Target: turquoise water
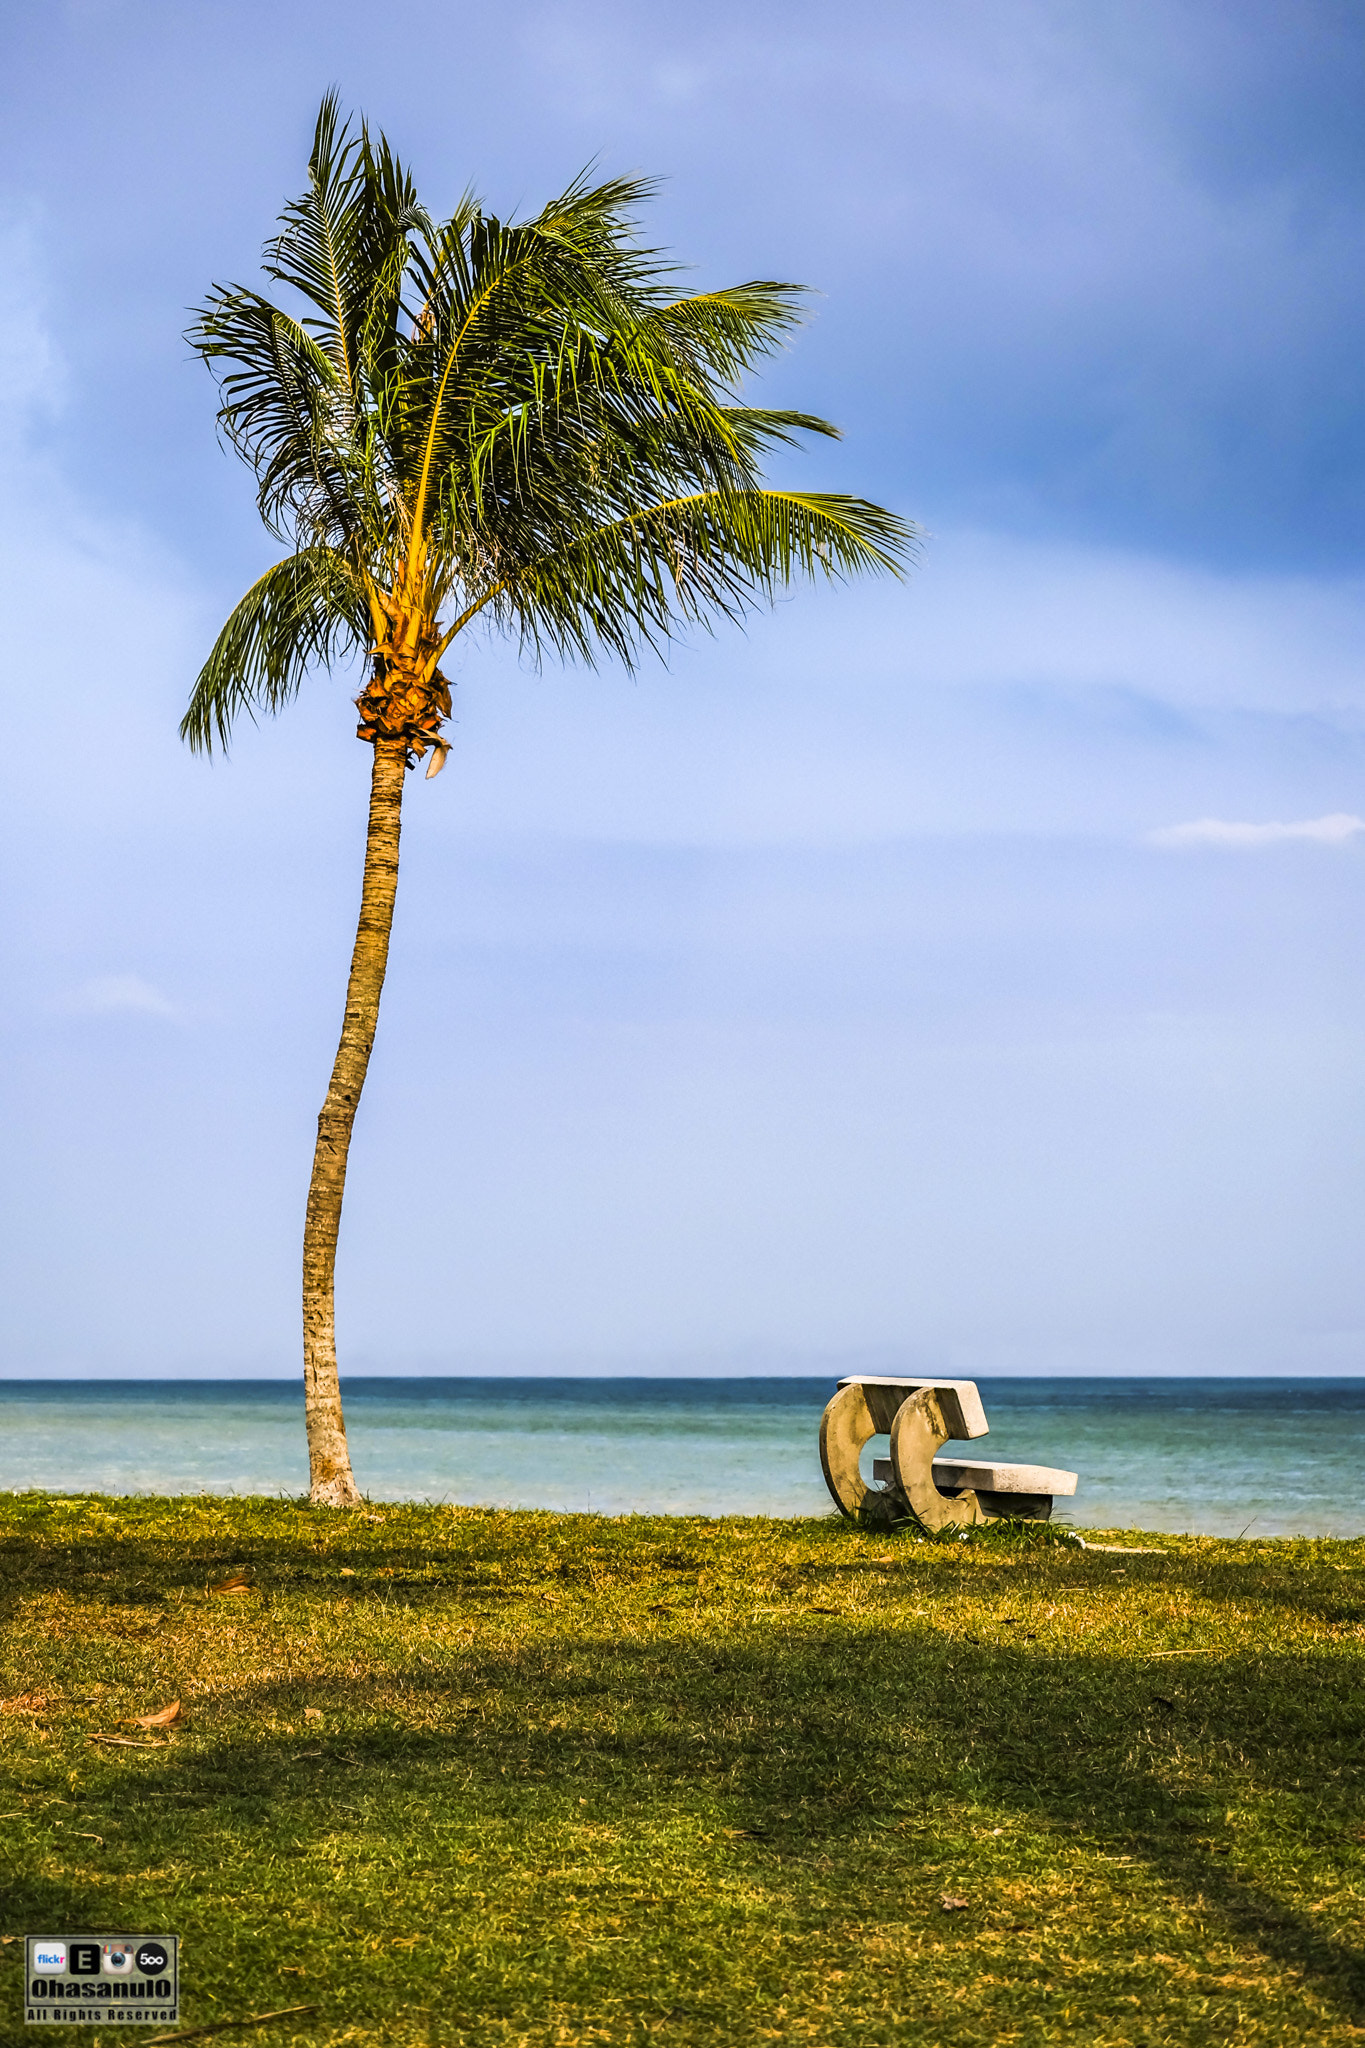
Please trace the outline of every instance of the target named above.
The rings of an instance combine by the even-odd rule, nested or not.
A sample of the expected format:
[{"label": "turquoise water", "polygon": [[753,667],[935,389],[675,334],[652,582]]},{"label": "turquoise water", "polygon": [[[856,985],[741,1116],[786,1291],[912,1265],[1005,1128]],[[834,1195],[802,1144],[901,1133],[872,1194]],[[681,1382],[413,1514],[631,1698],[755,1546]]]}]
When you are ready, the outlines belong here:
[{"label": "turquoise water", "polygon": [[[831,1512],[818,1463],[817,1428],[833,1379],[371,1379],[346,1381],[343,1392],[358,1483],[371,1497],[527,1506],[569,1511],[795,1515]],[[1365,1532],[1365,1380],[1058,1379],[984,1379],[980,1385],[992,1431],[970,1454],[1056,1465],[1081,1475],[1076,1499],[1057,1503],[1057,1517],[1083,1527],[1236,1533],[1349,1535]],[[0,1382],[0,1489],[44,1488],[62,1491],[301,1494],[308,1484],[300,1390],[293,1382]]]}]

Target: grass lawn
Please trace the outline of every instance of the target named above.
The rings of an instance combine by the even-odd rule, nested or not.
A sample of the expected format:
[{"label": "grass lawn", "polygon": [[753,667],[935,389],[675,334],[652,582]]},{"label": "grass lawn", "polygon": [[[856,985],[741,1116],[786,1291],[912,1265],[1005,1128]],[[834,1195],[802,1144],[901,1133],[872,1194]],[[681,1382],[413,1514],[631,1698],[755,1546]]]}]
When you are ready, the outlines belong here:
[{"label": "grass lawn", "polygon": [[[6,1626],[0,1662],[0,1869],[4,1933],[179,1932],[185,2028],[305,2003],[317,2011],[218,2038],[247,2043],[502,2044],[924,2044],[924,2048],[1041,2044],[1359,2043],[1364,2037],[1365,1543],[1160,1539],[1156,1557],[1014,1541],[932,1543],[820,1521],[618,1519],[397,1506],[330,1514],[283,1502],[0,1496],[0,1579]],[[164,1705],[179,1696],[187,1719],[160,1747],[119,1749],[89,1738]],[[21,2022],[22,1943],[0,1947],[0,2043],[41,2039]],[[240,1568],[248,1593],[206,1592]]]}]

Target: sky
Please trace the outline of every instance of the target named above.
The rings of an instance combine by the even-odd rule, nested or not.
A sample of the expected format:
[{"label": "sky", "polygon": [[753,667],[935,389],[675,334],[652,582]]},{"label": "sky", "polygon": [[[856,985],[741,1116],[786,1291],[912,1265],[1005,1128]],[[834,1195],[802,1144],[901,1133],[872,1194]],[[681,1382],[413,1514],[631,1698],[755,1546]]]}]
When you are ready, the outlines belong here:
[{"label": "sky", "polygon": [[317,101],[329,86],[395,141],[437,211],[473,184],[495,210],[531,212],[587,165],[661,179],[644,231],[712,284],[772,276],[815,286],[807,323],[751,395],[837,420],[844,439],[784,457],[775,478],[872,496],[918,523],[924,546],[906,582],[797,590],[745,630],[690,635],[662,665],[533,671],[485,640],[457,653],[454,753],[441,780],[410,787],[390,981],[351,1161],[337,1288],[343,1372],[534,1372],[1355,1373],[1365,1369],[1365,1262],[1359,1256],[1365,1063],[1365,5],[1334,0],[813,0],[404,7],[401,36],[358,0],[56,0],[7,12],[0,38],[0,569],[5,618],[0,1058],[6,1141],[1,1371],[10,1375],[289,1375],[298,1369],[298,1245],[315,1122],[334,1048],[359,887],[369,752],[354,739],[354,676],[317,677],[279,721],[241,731],[228,762],[192,758],[175,727],[219,622],[277,550],[257,524],[250,478],[215,438],[213,385],[181,337],[212,282],[257,280],[260,245],[303,178]]}]

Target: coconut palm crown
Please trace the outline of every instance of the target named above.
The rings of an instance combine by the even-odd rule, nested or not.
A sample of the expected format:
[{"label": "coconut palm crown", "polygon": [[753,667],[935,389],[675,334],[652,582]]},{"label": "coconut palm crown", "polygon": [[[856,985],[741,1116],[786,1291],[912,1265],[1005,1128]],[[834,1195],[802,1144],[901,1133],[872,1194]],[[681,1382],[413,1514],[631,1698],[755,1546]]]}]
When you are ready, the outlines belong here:
[{"label": "coconut palm crown", "polygon": [[739,619],[797,577],[903,569],[915,531],[897,516],[856,497],[763,488],[762,455],[802,433],[835,434],[822,419],[742,404],[743,376],[779,346],[798,318],[800,288],[768,281],[683,296],[671,265],[633,238],[634,216],[651,189],[643,179],[578,180],[530,221],[501,221],[468,194],[446,221],[431,217],[387,141],[342,123],[331,95],[318,114],[306,192],[285,210],[263,263],[283,302],[238,285],[213,290],[188,336],[220,382],[220,430],[256,473],[261,518],[290,551],[259,578],[229,616],[197,680],[181,731],[196,750],[226,745],[237,717],[280,710],[312,669],[363,659],[357,735],[374,749],[362,906],[337,1062],[320,1120],[304,1247],[305,1382],[313,1501],[342,1506],[356,1501],[338,1389],[332,1298],[335,1252],[350,1135],[377,1023],[396,885],[405,772],[429,754],[428,777],[445,764],[451,691],[439,664],[451,642],[477,622],[514,637],[531,657],[614,658],[630,666],[685,625]]}]

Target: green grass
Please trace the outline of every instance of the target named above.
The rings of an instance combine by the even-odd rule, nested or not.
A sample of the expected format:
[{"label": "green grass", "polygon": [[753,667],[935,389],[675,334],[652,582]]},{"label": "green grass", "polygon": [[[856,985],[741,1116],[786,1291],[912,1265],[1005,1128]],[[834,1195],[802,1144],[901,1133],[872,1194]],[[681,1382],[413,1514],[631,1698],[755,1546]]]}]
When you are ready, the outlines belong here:
[{"label": "green grass", "polygon": [[[824,1522],[643,1520],[390,1507],[345,1516],[264,1500],[126,1500],[0,1495],[1,1696],[45,1695],[37,1710],[0,1712],[0,1864],[4,1932],[170,1931],[182,1934],[185,2026],[311,2002],[319,2012],[224,2041],[404,2044],[790,2044],[999,2048],[999,2044],[1359,2043],[1365,2028],[1362,1879],[1365,1874],[1365,1543],[1156,1539],[1162,1555],[1126,1557],[1044,1543],[931,1543]],[[189,1721],[164,1748],[115,1750],[88,1739],[181,1696]],[[0,1947],[0,2043],[39,2038],[21,2025],[21,1943]],[[210,1597],[204,1588],[242,1566],[255,1578],[249,1596]]]}]

